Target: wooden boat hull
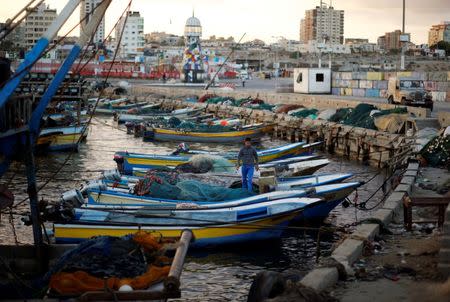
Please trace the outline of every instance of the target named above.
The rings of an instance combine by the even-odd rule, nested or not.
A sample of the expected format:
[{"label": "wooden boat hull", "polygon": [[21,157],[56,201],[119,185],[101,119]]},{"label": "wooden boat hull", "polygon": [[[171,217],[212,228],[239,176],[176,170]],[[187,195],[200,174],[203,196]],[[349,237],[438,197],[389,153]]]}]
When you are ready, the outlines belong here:
[{"label": "wooden boat hull", "polygon": [[87,137],[87,131],[83,130],[87,127],[85,126],[72,126],[68,127],[59,127],[43,129],[40,134],[37,140],[36,146],[38,150],[53,151],[57,151],[78,150],[80,142]]},{"label": "wooden boat hull", "polygon": [[89,224],[85,223],[81,224],[54,224],[54,235],[56,243],[76,243],[90,238],[94,236],[106,235],[113,236],[122,236],[134,233],[139,230],[142,230],[159,234],[163,237],[177,237],[183,230],[188,229],[192,231],[194,236],[194,240],[191,244],[192,247],[203,247],[234,244],[239,244],[259,241],[279,239],[285,228],[300,212],[291,212],[274,217],[266,218],[240,224],[235,224],[217,225],[205,227],[173,226],[166,226],[162,227],[146,225],[127,225]]},{"label": "wooden boat hull", "polygon": [[[95,205],[114,205],[119,207],[136,206],[162,206],[184,202],[195,203],[195,204],[212,206],[221,205],[223,206],[228,205],[257,203],[262,201],[260,196],[235,201],[213,202],[206,202],[184,201],[157,199],[149,197],[138,196],[111,190],[103,191],[91,190],[88,194],[88,203]],[[279,199],[283,198],[304,197],[312,194],[325,200],[326,202],[311,208],[305,208],[301,218],[314,220],[315,219],[320,219],[325,217],[350,194],[361,185],[359,182],[351,182],[347,183],[340,183],[317,186],[314,187],[314,190],[309,189],[286,191],[281,192],[292,193],[292,196],[280,196]],[[271,193],[281,193],[279,190]],[[273,197],[271,200],[275,200]]]},{"label": "wooden boat hull", "polygon": [[246,138],[250,138],[254,140],[258,140],[265,134],[269,132],[273,129],[273,126],[265,126],[261,127],[253,128],[243,130],[226,132],[196,132],[175,130],[171,129],[155,128],[144,133],[144,141],[168,141],[189,142],[212,143],[240,143]]},{"label": "wooden boat hull", "polygon": [[[228,159],[234,164],[236,161],[237,154],[225,153],[211,153],[207,152],[193,151],[187,154],[179,155],[156,155],[133,153],[121,152],[116,152],[114,156],[115,160],[120,159],[121,166],[118,165],[119,170],[126,174],[131,174],[134,169],[150,169],[163,166],[166,167],[174,167],[189,162],[191,156],[199,154],[209,154],[221,156]],[[258,151],[259,161],[261,163],[266,163],[272,161],[308,154],[313,151],[314,147],[322,143],[306,144],[302,142],[291,144],[274,148]]]}]

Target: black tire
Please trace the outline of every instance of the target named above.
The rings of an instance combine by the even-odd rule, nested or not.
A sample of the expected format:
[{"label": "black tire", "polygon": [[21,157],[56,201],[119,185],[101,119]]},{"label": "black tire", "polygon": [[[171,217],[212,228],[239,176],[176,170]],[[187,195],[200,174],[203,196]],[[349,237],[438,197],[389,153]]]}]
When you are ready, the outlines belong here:
[{"label": "black tire", "polygon": [[390,104],[394,104],[394,101],[393,96],[389,96],[388,99],[388,103]]},{"label": "black tire", "polygon": [[268,271],[264,271],[257,274],[251,286],[248,297],[247,302],[258,302],[263,301],[269,298],[273,298],[283,293],[285,289],[286,284],[285,280],[280,273]]}]

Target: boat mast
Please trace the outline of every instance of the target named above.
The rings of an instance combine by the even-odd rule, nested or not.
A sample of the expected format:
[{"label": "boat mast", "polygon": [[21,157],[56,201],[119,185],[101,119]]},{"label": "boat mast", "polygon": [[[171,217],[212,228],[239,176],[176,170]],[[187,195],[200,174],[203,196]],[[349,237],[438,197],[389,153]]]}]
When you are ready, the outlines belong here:
[{"label": "boat mast", "polygon": [[36,43],[32,49],[27,53],[24,60],[20,65],[10,81],[4,86],[0,92],[0,108],[3,107],[19,85],[26,74],[28,74],[31,68],[39,59],[43,54],[46,49],[56,36],[61,28],[79,5],[82,0],[69,0],[68,4],[63,9],[56,19],[40,39]]}]

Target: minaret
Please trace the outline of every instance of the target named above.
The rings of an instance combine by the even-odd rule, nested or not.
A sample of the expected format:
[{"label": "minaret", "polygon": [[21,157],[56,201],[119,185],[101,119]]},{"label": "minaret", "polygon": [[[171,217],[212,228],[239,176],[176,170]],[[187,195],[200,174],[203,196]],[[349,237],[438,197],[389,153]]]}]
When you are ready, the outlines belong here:
[{"label": "minaret", "polygon": [[184,82],[195,83],[203,82],[204,78],[205,72],[203,64],[203,59],[200,42],[200,38],[202,34],[202,29],[201,24],[198,18],[196,18],[193,10],[192,17],[188,18],[185,25],[185,29],[184,33],[185,39],[185,43],[186,47],[183,56],[183,76]]}]

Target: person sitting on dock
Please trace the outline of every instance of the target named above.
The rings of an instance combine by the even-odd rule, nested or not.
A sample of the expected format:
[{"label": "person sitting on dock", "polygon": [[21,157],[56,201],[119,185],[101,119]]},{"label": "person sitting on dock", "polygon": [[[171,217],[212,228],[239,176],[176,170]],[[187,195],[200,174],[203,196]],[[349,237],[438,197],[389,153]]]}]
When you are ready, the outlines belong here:
[{"label": "person sitting on dock", "polygon": [[255,168],[258,172],[259,169],[258,164],[258,155],[256,149],[252,145],[250,138],[245,138],[244,145],[239,152],[237,160],[237,169],[242,165],[242,171],[241,169],[242,177],[242,188],[246,189],[251,192],[253,191],[252,182]]}]

